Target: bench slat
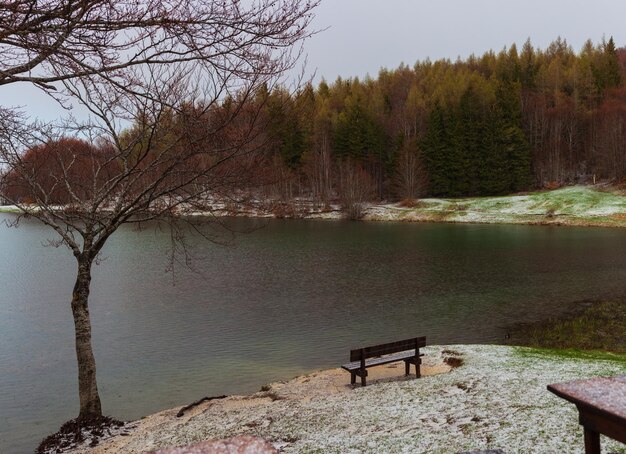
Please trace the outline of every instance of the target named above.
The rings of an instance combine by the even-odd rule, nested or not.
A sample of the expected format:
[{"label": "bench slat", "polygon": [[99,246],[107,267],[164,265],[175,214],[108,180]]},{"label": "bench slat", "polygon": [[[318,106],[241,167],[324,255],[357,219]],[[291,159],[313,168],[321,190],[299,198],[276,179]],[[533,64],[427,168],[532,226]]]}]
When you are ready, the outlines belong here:
[{"label": "bench slat", "polygon": [[[362,349],[355,349],[350,351],[350,361],[360,361],[362,352],[365,359],[404,351],[412,349],[415,349],[416,338],[412,338],[399,341],[378,345],[366,347]],[[417,348],[425,347],[426,343],[426,337],[417,337]]]}]

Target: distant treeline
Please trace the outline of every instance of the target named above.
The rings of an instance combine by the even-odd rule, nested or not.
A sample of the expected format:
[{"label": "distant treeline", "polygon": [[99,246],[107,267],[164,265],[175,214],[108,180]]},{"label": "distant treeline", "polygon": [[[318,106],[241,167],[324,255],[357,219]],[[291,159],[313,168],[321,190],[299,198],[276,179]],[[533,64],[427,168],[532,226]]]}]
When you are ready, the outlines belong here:
[{"label": "distant treeline", "polygon": [[577,54],[565,40],[557,39],[544,50],[535,49],[528,40],[520,50],[514,45],[497,53],[491,52],[454,62],[447,60],[417,62],[413,67],[403,65],[394,70],[381,70],[376,79],[338,79],[332,84],[322,81],[316,89],[310,86],[291,94],[281,88],[268,93],[265,111],[271,148],[279,157],[280,172],[292,177],[281,182],[279,194],[287,198],[299,195],[310,195],[325,201],[354,187],[352,196],[374,199],[405,199],[427,195],[442,196],[491,195],[582,181],[626,179],[626,88],[622,83],[626,69],[626,49],[617,49],[612,38],[597,45],[589,40]]},{"label": "distant treeline", "polygon": [[[578,182],[626,180],[626,87],[623,82],[626,71],[626,49],[617,49],[612,38],[595,45],[589,40],[578,54],[563,39],[557,39],[544,50],[535,49],[528,40],[520,50],[515,46],[454,62],[447,60],[417,62],[413,67],[402,65],[394,70],[381,69],[376,79],[338,79],[332,83],[322,81],[316,89],[310,83],[294,93],[282,87],[264,87],[246,97],[243,104],[227,98],[220,105],[202,106],[191,104],[179,114],[167,113],[160,115],[161,132],[148,134],[139,122],[125,133],[122,141],[130,147],[123,162],[132,164],[134,156],[153,156],[162,156],[169,140],[167,153],[211,149],[217,150],[213,158],[193,158],[188,165],[209,167],[220,161],[221,173],[234,176],[224,192],[236,190],[243,174],[271,200],[289,201],[302,196],[323,204],[339,200],[347,207],[358,206],[361,201],[413,199],[424,196],[454,196],[495,195]],[[54,184],[46,153],[58,147],[57,162],[72,161],[76,179],[82,181],[91,171],[94,157],[77,159],[74,150],[87,150],[85,143],[70,142],[32,149],[24,158],[30,175],[40,174],[51,181],[41,186],[43,192],[55,195],[50,200],[64,204],[69,195]],[[21,177],[9,175],[4,192],[16,200],[38,196],[27,191]],[[114,156],[114,148],[100,143],[96,152],[79,155]],[[243,159],[230,160],[231,149],[249,147]],[[108,174],[115,175],[115,158],[106,158]],[[211,130],[213,124],[228,126]],[[254,123],[254,133],[247,129]]]}]

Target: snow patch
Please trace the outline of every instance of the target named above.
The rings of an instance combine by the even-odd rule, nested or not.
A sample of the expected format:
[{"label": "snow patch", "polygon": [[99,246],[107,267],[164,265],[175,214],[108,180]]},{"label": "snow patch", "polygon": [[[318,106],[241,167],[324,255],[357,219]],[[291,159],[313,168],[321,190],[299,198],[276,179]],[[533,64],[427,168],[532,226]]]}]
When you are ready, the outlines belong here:
[{"label": "snow patch", "polygon": [[[626,363],[622,361],[592,360],[534,354],[533,350],[507,346],[457,345],[451,347],[465,362],[448,373],[407,380],[402,378],[370,383],[366,388],[357,387],[340,392],[320,392],[320,383],[330,380],[336,370],[320,372],[269,386],[272,399],[262,392],[248,397],[235,396],[205,406],[183,420],[175,418],[175,411],[164,412],[138,422],[140,428],[112,448],[128,453],[137,453],[163,446],[185,445],[208,439],[231,437],[240,434],[255,435],[270,441],[284,452],[415,452],[444,453],[485,449],[501,449],[508,453],[546,452],[581,452],[583,448],[583,432],[578,423],[578,414],[574,406],[548,392],[547,384],[601,375],[626,374]],[[442,360],[450,348],[434,346],[425,349],[425,361]],[[623,444],[603,438],[603,448],[609,452],[626,452]],[[257,399],[254,405],[233,405],[238,399]],[[113,446],[104,444],[101,448],[86,452],[109,452]],[[344,384],[337,386],[348,387],[349,375],[345,373],[339,376]]]}]

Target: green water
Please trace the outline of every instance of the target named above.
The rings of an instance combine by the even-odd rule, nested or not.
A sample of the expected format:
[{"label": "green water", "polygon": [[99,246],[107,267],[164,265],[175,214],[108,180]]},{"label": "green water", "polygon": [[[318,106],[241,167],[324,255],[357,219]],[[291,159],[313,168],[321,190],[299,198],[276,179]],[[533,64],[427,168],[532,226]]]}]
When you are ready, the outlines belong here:
[{"label": "green water", "polygon": [[[94,270],[91,304],[95,353],[104,412],[127,420],[205,396],[256,391],[265,383],[321,368],[335,367],[346,359],[350,347],[425,334],[429,343],[494,343],[502,340],[510,323],[537,320],[564,310],[571,301],[623,294],[626,270],[626,230],[519,226],[328,222],[322,221],[268,221],[234,220],[229,225],[242,232],[231,246],[219,246],[190,236],[194,270],[177,267],[175,277],[164,272],[168,267],[169,232],[150,228],[140,231],[127,227],[112,237],[103,254],[104,262]],[[32,220],[17,229],[0,228],[0,453],[31,452],[41,438],[77,414],[76,370],[69,303],[75,265],[68,249],[42,247],[50,232]]]}]

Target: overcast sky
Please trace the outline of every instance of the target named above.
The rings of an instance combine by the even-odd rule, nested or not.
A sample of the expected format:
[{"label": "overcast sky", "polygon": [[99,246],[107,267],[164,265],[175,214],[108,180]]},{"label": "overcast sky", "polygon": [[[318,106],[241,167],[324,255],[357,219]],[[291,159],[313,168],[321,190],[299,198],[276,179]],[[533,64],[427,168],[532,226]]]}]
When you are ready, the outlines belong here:
[{"label": "overcast sky", "polygon": [[[323,0],[316,13],[314,28],[320,30],[327,28],[306,42],[305,51],[308,56],[307,75],[316,72],[316,83],[323,77],[332,82],[340,75],[345,78],[369,74],[375,77],[381,67],[395,68],[402,62],[411,65],[418,60],[465,57],[472,53],[481,54],[490,49],[499,50],[514,42],[521,46],[529,36],[535,46],[544,48],[558,36],[564,38],[578,51],[589,37],[595,42],[613,36],[618,47],[626,46],[626,2],[617,0],[344,0]],[[31,115],[52,119],[60,113],[45,97],[24,85],[14,85],[0,89],[0,104],[5,105],[23,105]]]},{"label": "overcast sky", "polygon": [[544,48],[558,36],[565,38],[578,52],[588,37],[597,43],[604,36],[613,36],[618,47],[626,46],[626,2],[618,0],[361,0],[323,0],[317,11],[315,29],[329,28],[311,39],[306,45],[309,70],[317,69],[316,82],[323,77],[329,81],[335,80],[337,76],[347,77],[376,75],[381,67],[395,68],[402,62],[412,66],[417,60],[466,57],[473,53],[480,54],[490,49],[499,50],[515,42],[520,46],[529,38],[536,47]]}]

